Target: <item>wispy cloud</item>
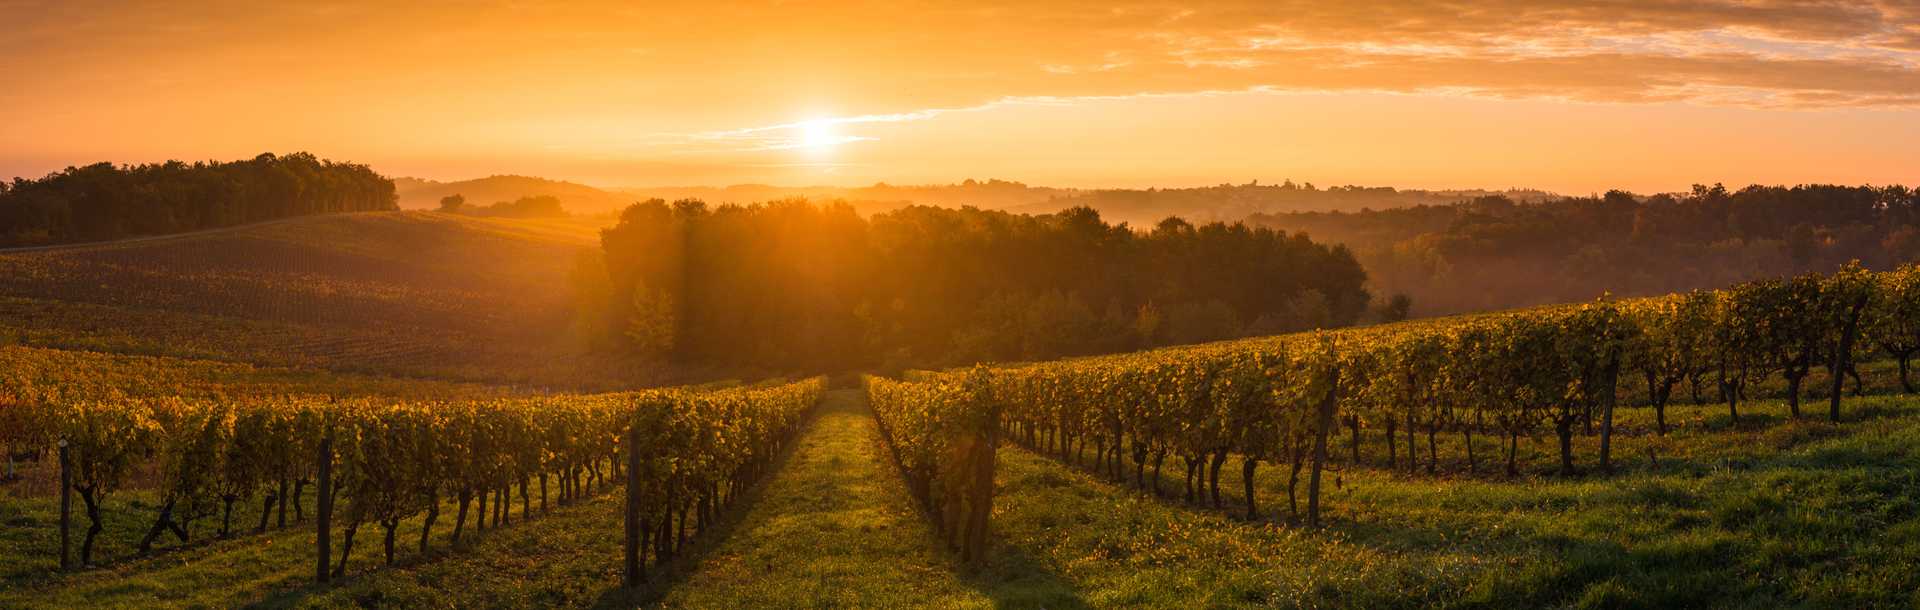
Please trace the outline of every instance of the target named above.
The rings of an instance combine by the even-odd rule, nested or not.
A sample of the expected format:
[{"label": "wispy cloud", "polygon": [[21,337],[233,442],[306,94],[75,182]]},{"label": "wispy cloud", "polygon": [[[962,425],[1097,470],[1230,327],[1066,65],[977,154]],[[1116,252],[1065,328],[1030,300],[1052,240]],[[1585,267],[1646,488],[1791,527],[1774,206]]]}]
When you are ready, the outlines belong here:
[{"label": "wispy cloud", "polygon": [[1039,98],[1004,98],[969,107],[922,109],[908,112],[846,116],[832,116],[761,126],[673,135],[684,143],[726,144],[723,150],[734,152],[788,150],[878,140],[871,136],[841,134],[833,131],[845,126],[921,121],[955,113],[978,112],[1008,105],[1058,103]]},{"label": "wispy cloud", "polygon": [[[938,63],[947,70],[987,68],[999,90],[968,89],[985,102],[908,111],[830,117],[686,135],[687,142],[757,150],[806,148],[808,130],[829,126],[848,144],[885,137],[878,124],[921,121],[1021,104],[1068,104],[1135,97],[1248,92],[1379,92],[1614,103],[1672,103],[1766,109],[1901,108],[1920,106],[1920,8],[1894,2],[1800,2],[1788,0],[1727,0],[1596,3],[1573,0],[1497,0],[1469,3],[1259,1],[1173,6],[1155,2],[1124,2],[1095,11],[1083,6],[993,5],[942,16],[958,31],[1033,44],[1002,59],[991,48]],[[960,92],[928,92],[928,101],[952,101]],[[1017,11],[1024,19],[1012,21],[997,18]]]}]

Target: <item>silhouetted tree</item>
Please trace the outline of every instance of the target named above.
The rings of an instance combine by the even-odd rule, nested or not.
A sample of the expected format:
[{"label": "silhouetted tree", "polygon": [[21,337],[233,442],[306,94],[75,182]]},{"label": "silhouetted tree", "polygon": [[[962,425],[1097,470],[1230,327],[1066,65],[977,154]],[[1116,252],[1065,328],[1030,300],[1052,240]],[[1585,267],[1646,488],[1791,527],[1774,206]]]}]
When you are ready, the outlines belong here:
[{"label": "silhouetted tree", "polygon": [[0,192],[0,245],[26,245],[104,240],[206,229],[301,215],[398,209],[393,183],[364,165],[326,161],[304,152],[278,156],[266,153],[249,160],[229,162],[164,163],[120,166],[104,163],[69,168],[34,181],[18,178]]},{"label": "silhouetted tree", "polygon": [[1316,243],[1301,235],[1220,222],[1197,226],[1172,218],[1145,234],[1105,222],[1095,210],[1082,207],[1044,215],[912,206],[863,220],[846,204],[814,205],[801,200],[709,208],[699,201],[653,201],[630,206],[601,237],[611,293],[605,310],[616,318],[605,325],[632,349],[671,353],[683,359],[814,370],[873,363],[927,366],[997,360],[1042,359],[1241,336],[1255,328],[1251,320],[1284,320],[1290,328],[1353,324],[1370,302],[1365,274],[1349,251]]},{"label": "silhouetted tree", "polygon": [[[524,196],[512,201],[503,201],[482,207],[465,207],[460,209],[463,213],[480,216],[519,218],[548,218],[568,216],[559,198],[548,195]],[[445,200],[443,200],[443,210],[445,205]]]}]

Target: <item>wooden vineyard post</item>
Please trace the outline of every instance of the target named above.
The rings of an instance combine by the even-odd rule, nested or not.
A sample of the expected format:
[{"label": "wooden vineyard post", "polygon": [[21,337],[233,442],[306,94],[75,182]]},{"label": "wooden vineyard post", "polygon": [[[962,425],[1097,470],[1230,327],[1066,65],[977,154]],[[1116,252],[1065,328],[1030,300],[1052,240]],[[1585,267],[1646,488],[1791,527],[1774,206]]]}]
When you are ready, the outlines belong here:
[{"label": "wooden vineyard post", "polygon": [[640,532],[643,526],[640,520],[641,487],[639,479],[640,464],[637,426],[630,426],[625,439],[626,469],[626,500],[624,510],[624,554],[625,584],[628,589],[635,588],[646,578],[640,560]]},{"label": "wooden vineyard post", "polygon": [[64,571],[71,569],[71,539],[70,535],[72,478],[69,443],[64,437],[58,441],[60,487],[60,506],[59,527],[60,549],[60,569]]},{"label": "wooden vineyard post", "polygon": [[330,531],[332,512],[332,435],[330,430],[321,440],[317,454],[318,497],[316,515],[317,553],[316,582],[324,583],[330,580],[329,564],[331,554],[330,543]]}]

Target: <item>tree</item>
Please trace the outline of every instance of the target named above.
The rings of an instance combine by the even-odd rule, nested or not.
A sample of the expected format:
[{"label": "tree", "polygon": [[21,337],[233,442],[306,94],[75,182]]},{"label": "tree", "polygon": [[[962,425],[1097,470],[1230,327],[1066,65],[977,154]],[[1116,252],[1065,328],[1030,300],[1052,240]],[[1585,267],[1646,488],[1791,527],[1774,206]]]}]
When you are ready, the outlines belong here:
[{"label": "tree", "polygon": [[248,160],[186,164],[178,161],[124,166],[102,163],[70,168],[35,180],[17,179],[0,194],[0,245],[26,245],[114,239],[203,229],[303,215],[398,209],[393,183],[365,166],[319,159],[308,153],[266,154]]},{"label": "tree", "polygon": [[1044,215],[913,206],[863,219],[850,206],[793,200],[712,208],[694,199],[672,203],[656,200],[630,206],[600,240],[610,289],[580,293],[601,303],[580,310],[608,312],[607,342],[684,360],[811,370],[873,365],[948,366],[1110,352],[1145,345],[1210,341],[1281,330],[1345,326],[1359,321],[1371,300],[1364,271],[1350,252],[1289,233],[1225,223],[1192,224],[1171,218],[1144,234],[1102,220],[1097,210],[1081,207]]},{"label": "tree", "polygon": [[460,194],[454,194],[440,198],[440,205],[438,211],[445,213],[458,213],[462,212],[466,202],[464,196]]},{"label": "tree", "polygon": [[1412,302],[1412,298],[1404,293],[1395,293],[1384,303],[1379,307],[1378,317],[1381,322],[1388,323],[1403,321],[1410,317]]}]

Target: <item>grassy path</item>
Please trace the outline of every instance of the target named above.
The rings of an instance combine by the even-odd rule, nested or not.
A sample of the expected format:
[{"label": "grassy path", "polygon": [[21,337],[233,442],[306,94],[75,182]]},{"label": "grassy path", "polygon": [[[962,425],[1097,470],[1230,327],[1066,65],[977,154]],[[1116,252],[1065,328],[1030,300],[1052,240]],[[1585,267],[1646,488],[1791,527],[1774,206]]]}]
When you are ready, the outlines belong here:
[{"label": "grassy path", "polygon": [[789,462],[767,482],[764,492],[729,536],[706,556],[685,581],[673,587],[663,602],[666,607],[707,608],[929,607],[938,608],[994,606],[994,593],[978,590],[962,578],[954,556],[944,551],[922,515],[914,508],[896,469],[884,457],[872,416],[859,389],[829,392],[815,421],[799,440]]}]

